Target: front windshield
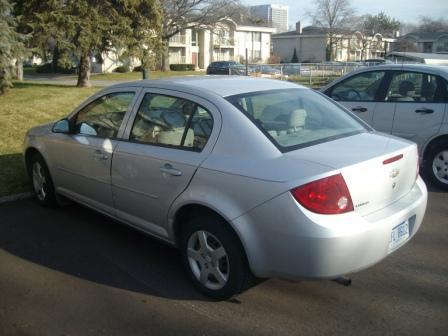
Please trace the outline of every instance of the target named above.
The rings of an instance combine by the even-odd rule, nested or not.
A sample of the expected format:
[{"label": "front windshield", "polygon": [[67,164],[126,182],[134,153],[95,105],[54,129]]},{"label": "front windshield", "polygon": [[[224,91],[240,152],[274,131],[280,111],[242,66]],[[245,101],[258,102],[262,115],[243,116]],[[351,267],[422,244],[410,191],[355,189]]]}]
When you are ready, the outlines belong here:
[{"label": "front windshield", "polygon": [[312,90],[298,88],[247,93],[228,97],[227,99],[253,121],[280,150],[286,151],[359,133],[367,130],[365,126],[355,118],[334,103]]}]

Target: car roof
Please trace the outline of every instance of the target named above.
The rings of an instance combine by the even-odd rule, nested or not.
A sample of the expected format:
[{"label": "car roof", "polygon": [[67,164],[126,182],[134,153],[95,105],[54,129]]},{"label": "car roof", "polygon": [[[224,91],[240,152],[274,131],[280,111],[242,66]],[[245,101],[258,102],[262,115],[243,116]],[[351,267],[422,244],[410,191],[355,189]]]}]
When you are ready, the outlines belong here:
[{"label": "car roof", "polygon": [[149,80],[144,80],[122,83],[108,87],[108,88],[136,87],[168,89],[181,91],[201,96],[205,93],[216,95],[223,97],[253,92],[265,91],[279,89],[286,89],[299,88],[306,89],[303,86],[286,81],[261,78],[256,78],[244,76],[194,76],[174,77],[165,79]]},{"label": "car roof", "polygon": [[448,76],[448,67],[446,66],[437,65],[419,64],[383,64],[359,69],[355,71],[350,73],[351,74],[358,72],[362,72],[376,70],[380,69],[389,70],[399,70],[414,71],[434,73],[440,74],[446,77]]}]

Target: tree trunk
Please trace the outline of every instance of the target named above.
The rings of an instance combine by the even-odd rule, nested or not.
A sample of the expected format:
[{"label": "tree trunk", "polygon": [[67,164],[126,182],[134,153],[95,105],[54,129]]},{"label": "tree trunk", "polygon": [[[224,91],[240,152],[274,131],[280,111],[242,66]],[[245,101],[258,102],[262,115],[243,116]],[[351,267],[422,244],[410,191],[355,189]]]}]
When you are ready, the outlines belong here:
[{"label": "tree trunk", "polygon": [[161,57],[161,70],[164,71],[170,71],[169,52],[168,40],[164,44]]},{"label": "tree trunk", "polygon": [[19,81],[23,81],[23,64],[22,60],[17,60],[16,63],[16,79]]},{"label": "tree trunk", "polygon": [[77,87],[89,87],[91,86],[90,79],[90,61],[89,52],[87,52],[89,51],[83,52],[81,57],[80,60],[78,76]]},{"label": "tree trunk", "polygon": [[58,63],[60,56],[60,51],[56,44],[53,50],[52,65],[52,69],[53,73],[57,73],[58,71]]}]

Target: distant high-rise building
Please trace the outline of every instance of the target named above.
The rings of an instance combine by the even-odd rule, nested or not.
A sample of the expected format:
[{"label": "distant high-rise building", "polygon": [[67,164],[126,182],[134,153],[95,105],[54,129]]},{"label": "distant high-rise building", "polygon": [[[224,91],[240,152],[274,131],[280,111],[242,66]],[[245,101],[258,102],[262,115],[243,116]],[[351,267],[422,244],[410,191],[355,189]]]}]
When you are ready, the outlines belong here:
[{"label": "distant high-rise building", "polygon": [[277,29],[277,33],[286,32],[288,29],[288,6],[275,4],[268,4],[262,5],[250,6],[250,12],[251,16],[258,18],[266,22],[270,26]]}]

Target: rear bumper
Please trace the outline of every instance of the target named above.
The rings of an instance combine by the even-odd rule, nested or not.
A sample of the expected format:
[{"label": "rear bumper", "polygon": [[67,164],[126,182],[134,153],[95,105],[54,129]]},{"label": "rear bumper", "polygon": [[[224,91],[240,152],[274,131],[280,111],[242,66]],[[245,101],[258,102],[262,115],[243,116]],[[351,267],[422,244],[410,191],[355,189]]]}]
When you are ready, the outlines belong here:
[{"label": "rear bumper", "polygon": [[[234,220],[233,225],[241,239],[246,251],[251,269],[257,277],[274,277],[295,280],[306,278],[333,278],[369,267],[383,259],[410,240],[418,230],[424,217],[427,201],[427,192],[425,184],[420,178],[408,194],[389,206],[366,216],[361,216],[355,212],[341,215],[326,216],[312,213],[300,206],[288,192],[277,197]],[[393,250],[389,251],[389,246],[392,229],[409,219],[409,239]]]}]

